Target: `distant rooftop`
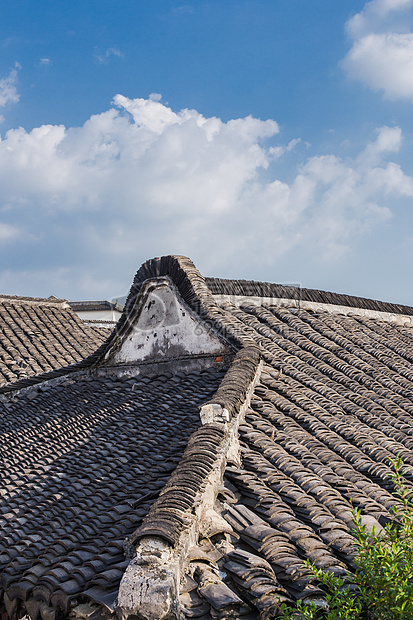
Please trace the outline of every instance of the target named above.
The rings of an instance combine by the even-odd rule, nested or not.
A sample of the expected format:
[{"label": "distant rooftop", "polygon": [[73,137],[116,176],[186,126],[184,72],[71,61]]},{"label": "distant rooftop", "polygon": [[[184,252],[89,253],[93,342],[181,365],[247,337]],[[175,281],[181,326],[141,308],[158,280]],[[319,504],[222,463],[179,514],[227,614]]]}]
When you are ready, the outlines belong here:
[{"label": "distant rooftop", "polygon": [[80,361],[97,349],[109,335],[111,330],[86,325],[71,308],[67,301],[53,296],[46,299],[11,295],[0,295],[0,386],[41,373],[53,371]]},{"label": "distant rooftop", "polygon": [[57,305],[61,306],[68,307],[68,302],[66,299],[62,299],[52,295],[47,298],[43,298],[35,297],[12,295],[4,294],[0,294],[0,302],[4,302],[21,303],[32,303],[44,305]]},{"label": "distant rooftop", "polygon": [[70,306],[75,312],[88,311],[99,311],[114,310],[119,312],[123,312],[123,306],[117,302],[113,302],[105,300],[93,300],[89,301],[70,301],[68,302]]}]

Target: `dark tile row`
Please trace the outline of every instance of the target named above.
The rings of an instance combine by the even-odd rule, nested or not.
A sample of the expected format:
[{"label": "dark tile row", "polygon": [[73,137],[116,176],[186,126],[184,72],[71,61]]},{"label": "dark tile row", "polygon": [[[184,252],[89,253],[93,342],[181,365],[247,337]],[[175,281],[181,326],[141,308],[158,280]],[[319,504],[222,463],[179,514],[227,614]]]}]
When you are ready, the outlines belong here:
[{"label": "dark tile row", "polygon": [[[239,338],[258,343],[266,364],[240,432],[242,467],[227,466],[226,483],[232,489],[233,501],[220,497],[222,515],[233,530],[231,535],[226,534],[227,546],[217,563],[226,585],[241,598],[251,618],[276,616],[282,601],[303,599],[325,607],[324,594],[303,562],[308,560],[318,568],[350,579],[356,550],[353,528],[353,509],[358,508],[367,527],[379,529],[395,517],[393,511],[401,508],[392,478],[394,470],[391,459],[401,456],[407,486],[413,482],[413,376],[412,372],[413,336],[411,329],[362,317],[275,307],[233,306],[227,304],[225,308],[235,321],[225,318],[227,329],[236,331]],[[203,617],[215,617],[216,611],[197,587],[196,593],[205,607]],[[190,607],[185,610],[187,617],[193,617]],[[210,540],[216,546],[219,535]]]},{"label": "dark tile row", "polygon": [[190,435],[200,425],[198,407],[215,392],[224,374],[215,370],[137,379],[94,378],[86,374],[61,380],[59,384],[46,390],[38,385],[7,403],[0,403],[2,422],[0,438],[1,443],[3,494],[0,498],[0,526],[2,533],[0,548],[1,598],[10,615],[17,609],[30,610],[33,620],[40,614],[44,620],[52,620],[55,614],[68,613],[73,605],[88,600],[113,609],[119,583],[127,564],[123,549],[124,541],[139,525],[181,458]]}]

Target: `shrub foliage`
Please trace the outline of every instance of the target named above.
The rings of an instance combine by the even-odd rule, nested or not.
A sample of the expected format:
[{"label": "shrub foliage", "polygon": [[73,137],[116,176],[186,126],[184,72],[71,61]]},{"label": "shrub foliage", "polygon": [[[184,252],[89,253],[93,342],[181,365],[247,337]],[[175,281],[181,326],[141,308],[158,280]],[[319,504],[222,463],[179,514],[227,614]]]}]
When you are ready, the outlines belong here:
[{"label": "shrub foliage", "polygon": [[392,476],[401,507],[394,510],[394,519],[379,532],[369,532],[363,524],[361,510],[354,510],[354,533],[358,550],[355,559],[356,571],[346,579],[317,569],[308,564],[325,593],[326,609],[318,609],[314,603],[298,602],[294,608],[285,604],[281,605],[279,616],[280,620],[413,620],[413,505],[411,497],[411,488],[404,482],[401,459],[391,460],[394,471]]}]

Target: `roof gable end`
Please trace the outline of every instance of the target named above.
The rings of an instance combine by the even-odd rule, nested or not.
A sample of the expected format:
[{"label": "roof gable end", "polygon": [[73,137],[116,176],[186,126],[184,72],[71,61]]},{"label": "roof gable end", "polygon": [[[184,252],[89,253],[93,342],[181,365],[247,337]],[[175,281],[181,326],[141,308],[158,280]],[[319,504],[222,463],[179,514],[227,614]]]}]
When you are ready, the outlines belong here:
[{"label": "roof gable end", "polygon": [[221,356],[229,352],[228,343],[195,312],[188,305],[181,296],[176,286],[168,276],[162,276],[145,281],[136,297],[134,304],[129,306],[128,315],[123,325],[102,361],[102,365],[134,364],[167,361],[186,357],[207,356]]}]

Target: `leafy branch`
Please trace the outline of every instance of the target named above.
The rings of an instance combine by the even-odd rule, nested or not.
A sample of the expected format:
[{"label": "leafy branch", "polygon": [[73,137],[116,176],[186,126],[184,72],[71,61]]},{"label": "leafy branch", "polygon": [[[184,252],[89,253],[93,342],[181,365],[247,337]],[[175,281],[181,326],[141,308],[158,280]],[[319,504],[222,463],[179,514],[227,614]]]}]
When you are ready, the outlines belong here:
[{"label": "leafy branch", "polygon": [[363,522],[361,510],[353,510],[354,533],[358,550],[355,558],[356,572],[347,579],[334,575],[330,572],[324,572],[307,562],[320,585],[326,592],[325,598],[326,610],[318,609],[314,603],[305,603],[301,600],[293,607],[282,603],[278,617],[282,620],[313,620],[321,618],[328,620],[413,620],[413,509],[411,488],[406,484],[403,474],[401,457],[391,460],[394,472],[391,476],[401,505],[394,509],[394,519],[378,532],[374,529],[370,532]]}]

